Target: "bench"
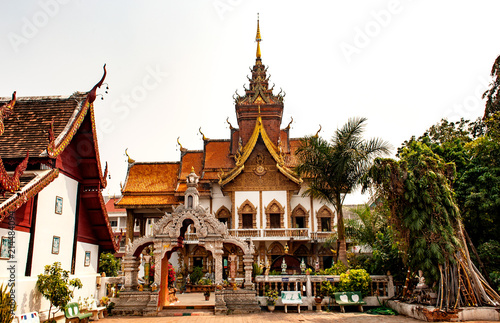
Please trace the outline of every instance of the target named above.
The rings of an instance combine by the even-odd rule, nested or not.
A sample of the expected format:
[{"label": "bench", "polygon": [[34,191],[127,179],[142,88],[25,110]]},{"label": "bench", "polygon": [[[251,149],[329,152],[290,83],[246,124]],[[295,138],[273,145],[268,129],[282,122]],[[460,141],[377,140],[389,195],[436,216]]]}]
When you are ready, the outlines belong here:
[{"label": "bench", "polygon": [[92,315],[90,319],[92,320],[96,320],[103,319],[104,317],[104,312],[106,309],[106,307],[105,306],[99,307],[98,308],[97,303],[95,299],[94,299],[90,301],[90,307],[88,310]]},{"label": "bench", "polygon": [[36,312],[29,312],[31,313],[27,313],[15,316],[17,320],[18,323],[40,323],[40,319],[38,313]]},{"label": "bench", "polygon": [[342,313],[346,313],[345,312],[344,306],[358,306],[360,312],[363,312],[363,306],[361,306],[367,304],[363,300],[360,292],[336,292],[335,294],[334,292],[335,301],[340,307]]},{"label": "bench", "polygon": [[66,322],[70,322],[74,321],[79,322],[88,322],[90,317],[92,316],[92,313],[87,313],[81,314],[79,310],[79,306],[77,302],[73,303],[68,303],[65,308],[65,312]]},{"label": "bench", "polygon": [[298,307],[298,313],[300,313],[300,305],[303,304],[302,300],[302,296],[300,291],[282,291],[281,294],[281,301],[285,308],[285,313],[287,313],[287,306],[290,305],[297,305]]}]

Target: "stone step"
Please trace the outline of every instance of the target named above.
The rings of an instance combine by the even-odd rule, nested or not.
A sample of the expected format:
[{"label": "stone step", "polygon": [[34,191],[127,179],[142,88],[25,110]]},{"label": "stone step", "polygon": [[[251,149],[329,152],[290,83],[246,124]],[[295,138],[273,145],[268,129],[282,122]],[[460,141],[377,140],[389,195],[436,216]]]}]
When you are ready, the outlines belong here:
[{"label": "stone step", "polygon": [[[210,316],[214,315],[214,306],[210,307],[212,308],[174,308],[168,307],[166,310],[165,308],[158,313],[158,316],[166,317],[181,316]],[[200,307],[198,306],[185,306],[188,307]]]}]

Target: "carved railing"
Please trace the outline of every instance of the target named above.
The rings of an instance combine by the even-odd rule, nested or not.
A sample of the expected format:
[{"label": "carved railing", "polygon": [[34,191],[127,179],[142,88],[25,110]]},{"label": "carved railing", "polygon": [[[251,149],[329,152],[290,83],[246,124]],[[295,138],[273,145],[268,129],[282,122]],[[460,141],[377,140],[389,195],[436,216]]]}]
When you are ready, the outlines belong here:
[{"label": "carved railing", "polygon": [[[310,230],[306,228],[280,228],[278,229],[229,229],[228,231],[231,236],[245,238],[288,238],[292,237],[298,239],[309,239],[316,240],[320,242],[325,240],[331,236],[335,232],[310,232]],[[185,241],[198,241],[197,233],[185,233]]]},{"label": "carved railing", "polygon": [[[304,297],[315,297],[320,295],[321,282],[328,281],[335,285],[340,282],[340,276],[336,275],[327,276],[325,275],[273,275],[265,276],[261,275],[255,277],[256,288],[258,296],[263,296],[266,289],[277,289],[279,294],[283,291],[301,291]],[[372,279],[369,296],[390,297],[394,297],[394,284],[391,276],[383,275],[371,275],[371,280]],[[308,287],[308,279],[309,281],[310,287]]]},{"label": "carved railing", "polygon": [[335,232],[329,231],[325,231],[321,232],[311,232],[311,239],[316,240],[319,242],[323,242],[334,234],[335,234]]},{"label": "carved railing", "polygon": [[229,231],[230,235],[237,237],[243,237],[241,238],[252,237],[261,237],[261,230],[259,229],[231,229],[227,231]]},{"label": "carved railing", "polygon": [[304,238],[308,239],[309,237],[309,230],[304,228],[298,228],[294,229],[263,229],[264,237],[287,237]]}]

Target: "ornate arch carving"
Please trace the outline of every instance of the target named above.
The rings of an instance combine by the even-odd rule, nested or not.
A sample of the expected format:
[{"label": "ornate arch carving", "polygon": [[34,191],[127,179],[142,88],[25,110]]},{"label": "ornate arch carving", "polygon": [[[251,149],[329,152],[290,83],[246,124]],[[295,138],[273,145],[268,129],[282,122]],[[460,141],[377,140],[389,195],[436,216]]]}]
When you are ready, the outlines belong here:
[{"label": "ornate arch carving", "polygon": [[296,226],[296,218],[299,217],[303,217],[305,218],[304,223],[304,227],[307,228],[309,227],[309,211],[304,207],[300,204],[299,204],[293,209],[292,214],[292,228],[295,228]]},{"label": "ornate arch carving", "polygon": [[242,229],[243,227],[243,214],[252,214],[252,228],[256,229],[256,219],[257,209],[247,198],[238,209],[239,223],[239,228]]},{"label": "ornate arch carving", "polygon": [[283,245],[280,243],[276,241],[269,246],[267,254],[270,255],[283,255],[285,254]]},{"label": "ornate arch carving", "polygon": [[317,221],[317,230],[320,231],[324,231],[321,225],[321,218],[330,218],[330,231],[333,231],[334,221],[334,213],[330,208],[325,205],[324,205],[317,211],[316,215]]},{"label": "ornate arch carving", "polygon": [[297,247],[293,254],[293,255],[298,256],[309,256],[310,254],[309,249],[303,244],[302,244],[298,247]]},{"label": "ornate arch carving", "polygon": [[220,220],[226,218],[227,223],[226,221],[228,227],[232,227],[233,217],[230,210],[225,206],[224,205],[220,207],[215,214],[215,217]]},{"label": "ornate arch carving", "polygon": [[267,222],[266,226],[267,228],[271,228],[271,224],[270,217],[271,214],[280,214],[280,226],[281,228],[281,223],[284,223],[284,214],[285,210],[283,206],[275,199],[273,199],[268,205],[265,209],[266,216]]}]

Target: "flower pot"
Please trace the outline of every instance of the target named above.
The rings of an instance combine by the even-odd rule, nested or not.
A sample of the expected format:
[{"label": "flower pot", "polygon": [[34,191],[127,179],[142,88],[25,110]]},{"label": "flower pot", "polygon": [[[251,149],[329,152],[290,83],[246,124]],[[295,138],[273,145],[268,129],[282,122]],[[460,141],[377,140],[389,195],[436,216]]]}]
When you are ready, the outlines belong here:
[{"label": "flower pot", "polygon": [[205,301],[209,301],[210,296],[205,296]]},{"label": "flower pot", "polygon": [[273,312],[275,309],[275,305],[267,305],[268,310],[271,312]]}]

